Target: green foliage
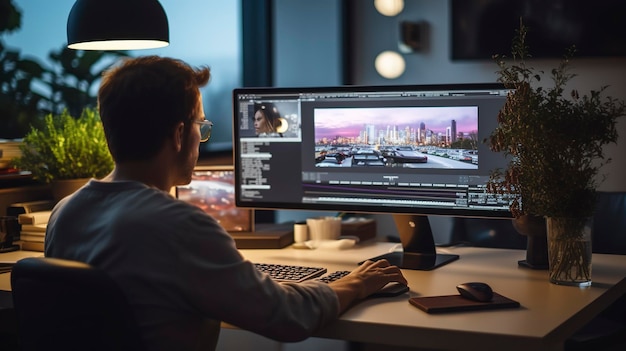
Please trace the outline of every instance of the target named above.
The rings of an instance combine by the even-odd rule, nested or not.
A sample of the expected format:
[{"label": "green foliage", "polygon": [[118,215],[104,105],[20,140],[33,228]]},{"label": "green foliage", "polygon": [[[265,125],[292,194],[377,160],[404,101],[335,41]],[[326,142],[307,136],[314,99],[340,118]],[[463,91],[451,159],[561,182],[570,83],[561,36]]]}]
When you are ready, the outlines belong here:
[{"label": "green foliage", "polygon": [[537,86],[544,74],[527,64],[526,59],[530,57],[525,41],[527,29],[522,23],[512,44],[512,62],[507,61],[506,57],[498,55],[493,57],[499,67],[499,81],[517,90],[509,94],[498,116],[498,126],[487,140],[491,149],[512,156],[506,169],[493,171],[489,184],[489,190],[502,194],[510,194],[514,197],[511,209],[516,217],[526,214],[553,217],[588,217],[594,213],[597,180],[600,168],[612,160],[604,156],[603,145],[617,142],[618,134],[616,128],[617,118],[626,115],[625,103],[610,97],[602,97],[605,87],[581,97],[576,89],[568,95],[564,93],[566,84],[577,75],[569,72],[569,63],[575,51],[573,47],[567,51],[559,65],[550,72],[553,84],[549,89]]},{"label": "green foliage", "polygon": [[21,20],[22,14],[20,10],[14,5],[12,0],[0,0],[0,33],[5,32],[11,32],[16,30],[21,27]]},{"label": "green foliage", "polygon": [[85,109],[79,118],[73,118],[66,110],[60,116],[46,115],[44,127],[40,129],[32,128],[24,138],[20,148],[22,156],[14,160],[16,168],[31,171],[34,179],[47,182],[57,179],[93,178],[101,178],[110,172],[113,168],[113,161],[108,149],[104,132],[98,113],[95,109]]}]

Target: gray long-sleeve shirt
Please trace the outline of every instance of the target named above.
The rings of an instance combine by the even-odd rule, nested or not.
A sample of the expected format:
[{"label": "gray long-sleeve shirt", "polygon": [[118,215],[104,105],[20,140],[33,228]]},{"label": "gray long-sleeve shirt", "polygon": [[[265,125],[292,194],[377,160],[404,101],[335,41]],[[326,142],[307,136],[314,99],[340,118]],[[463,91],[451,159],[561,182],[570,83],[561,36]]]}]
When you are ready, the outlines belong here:
[{"label": "gray long-sleeve shirt", "polygon": [[299,341],[309,336],[316,330],[338,316],[339,304],[336,294],[325,283],[309,282],[296,284],[276,283],[257,270],[251,262],[244,259],[235,247],[234,241],[214,219],[196,207],[173,198],[168,194],[138,182],[100,182],[92,179],[86,186],[62,201],[54,208],[47,229],[45,245],[45,256],[69,259],[85,262],[105,270],[121,285],[133,307],[145,341],[150,350],[192,350],[200,348],[214,348],[219,334],[220,320],[279,341]]}]

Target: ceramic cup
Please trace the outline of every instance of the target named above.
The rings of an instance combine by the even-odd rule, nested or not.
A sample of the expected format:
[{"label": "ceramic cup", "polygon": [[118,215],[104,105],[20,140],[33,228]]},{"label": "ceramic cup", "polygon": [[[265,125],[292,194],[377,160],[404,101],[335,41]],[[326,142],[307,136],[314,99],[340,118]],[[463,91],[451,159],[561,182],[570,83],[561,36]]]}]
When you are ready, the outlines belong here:
[{"label": "ceramic cup", "polygon": [[308,239],[308,227],[306,223],[307,222],[299,222],[294,224],[294,243],[301,244],[307,241]]},{"label": "ceramic cup", "polygon": [[317,248],[322,241],[337,240],[341,233],[341,226],[342,220],[338,217],[319,217],[317,218],[310,218],[306,221],[308,229],[309,238],[312,248]]}]

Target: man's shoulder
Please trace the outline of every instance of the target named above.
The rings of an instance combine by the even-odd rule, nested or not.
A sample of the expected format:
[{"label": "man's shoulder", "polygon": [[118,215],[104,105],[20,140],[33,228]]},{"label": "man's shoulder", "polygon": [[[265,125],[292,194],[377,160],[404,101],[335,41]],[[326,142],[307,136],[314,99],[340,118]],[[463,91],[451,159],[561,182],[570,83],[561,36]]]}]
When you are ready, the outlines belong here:
[{"label": "man's shoulder", "polygon": [[134,182],[121,182],[117,184],[113,183],[97,182],[87,186],[58,204],[53,212],[62,211],[66,213],[73,213],[77,211],[83,213],[107,213],[112,216],[119,218],[127,217],[160,218],[164,219],[192,215],[200,215],[204,213],[197,206],[186,203],[175,198],[172,194]]}]

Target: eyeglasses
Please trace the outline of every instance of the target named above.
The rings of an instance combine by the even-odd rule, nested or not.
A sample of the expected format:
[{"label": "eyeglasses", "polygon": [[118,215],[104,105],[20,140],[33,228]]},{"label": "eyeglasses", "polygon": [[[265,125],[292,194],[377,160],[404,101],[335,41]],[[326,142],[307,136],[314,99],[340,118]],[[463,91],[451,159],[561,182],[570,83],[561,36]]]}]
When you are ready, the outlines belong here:
[{"label": "eyeglasses", "polygon": [[210,138],[213,124],[214,123],[208,120],[203,120],[201,121],[195,120],[192,122],[200,124],[200,132],[201,136],[200,138],[200,142],[205,142],[209,140]]}]

